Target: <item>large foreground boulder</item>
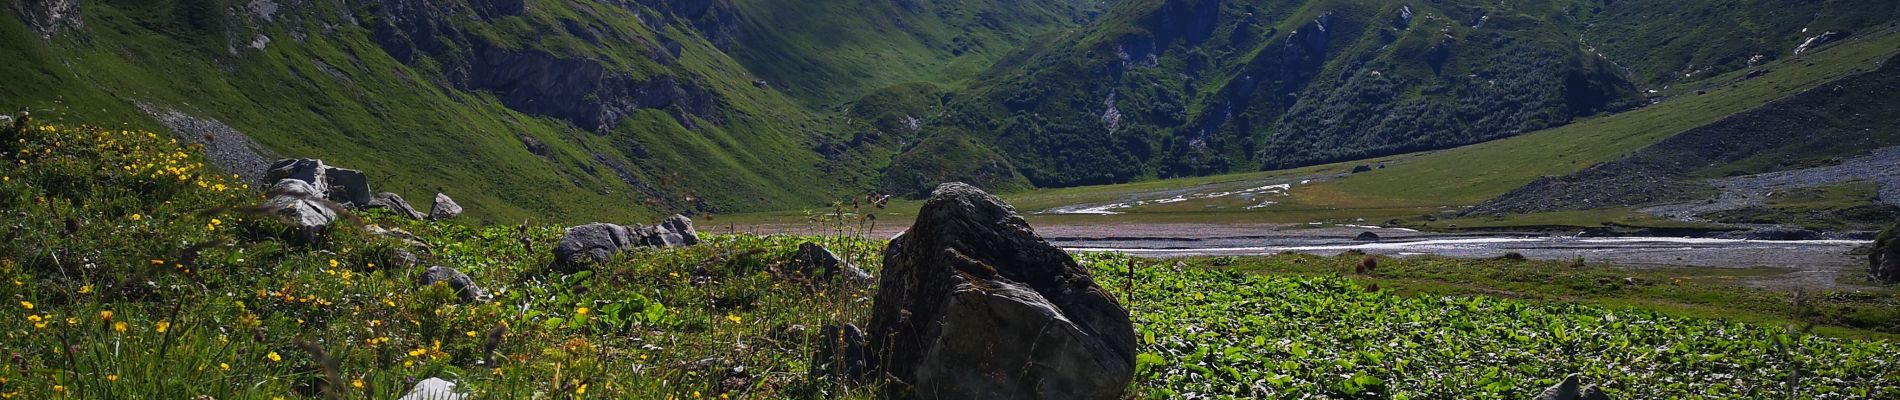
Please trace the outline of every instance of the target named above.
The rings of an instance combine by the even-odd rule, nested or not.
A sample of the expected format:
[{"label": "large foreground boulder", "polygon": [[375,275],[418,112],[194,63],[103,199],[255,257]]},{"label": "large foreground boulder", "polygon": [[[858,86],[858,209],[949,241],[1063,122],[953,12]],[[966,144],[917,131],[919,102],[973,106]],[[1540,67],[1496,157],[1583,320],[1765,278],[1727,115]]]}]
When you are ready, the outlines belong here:
[{"label": "large foreground boulder", "polygon": [[610,260],[619,252],[638,247],[683,247],[699,244],[699,239],[690,219],[681,215],[675,215],[654,226],[635,225],[630,227],[607,223],[595,223],[568,228],[554,250],[556,269],[568,272],[576,271],[589,265]]},{"label": "large foreground boulder", "polygon": [[1067,253],[1041,239],[1010,206],[972,186],[952,182],[939,187],[921,209],[913,226],[889,244],[868,330],[873,374],[895,380],[886,393],[895,398],[1076,399],[1118,399],[1129,385],[1134,374],[1135,334],[1128,313]]},{"label": "large foreground boulder", "polygon": [[1875,281],[1885,283],[1893,283],[1900,282],[1900,224],[1896,224],[1881,233],[1876,239],[1870,255],[1870,275]]},{"label": "large foreground boulder", "polygon": [[432,377],[419,382],[407,393],[397,400],[461,400],[466,397],[458,391],[454,382]]}]

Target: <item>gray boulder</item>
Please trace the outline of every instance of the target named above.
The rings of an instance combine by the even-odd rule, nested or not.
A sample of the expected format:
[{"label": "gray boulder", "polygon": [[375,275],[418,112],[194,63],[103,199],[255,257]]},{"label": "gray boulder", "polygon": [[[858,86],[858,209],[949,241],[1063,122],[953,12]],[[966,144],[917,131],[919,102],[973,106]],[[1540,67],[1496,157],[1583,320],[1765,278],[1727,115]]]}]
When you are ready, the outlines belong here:
[{"label": "gray boulder", "polygon": [[459,216],[463,213],[463,208],[456,203],[447,194],[438,192],[435,197],[433,206],[429,216],[431,220],[442,220],[452,218]]},{"label": "gray boulder", "polygon": [[1377,241],[1381,240],[1381,237],[1375,233],[1368,231],[1359,234],[1353,239],[1356,241]]},{"label": "gray boulder", "polygon": [[568,228],[554,249],[556,269],[567,272],[576,271],[588,265],[611,260],[617,253],[639,247],[663,248],[692,246],[699,243],[699,239],[690,219],[681,215],[675,215],[654,226],[635,225],[630,227],[607,223],[595,223]]},{"label": "gray boulder", "polygon": [[1534,400],[1609,400],[1609,397],[1593,385],[1583,386],[1579,375],[1573,374],[1566,377],[1562,382],[1548,388],[1532,399]]},{"label": "gray boulder", "polygon": [[267,169],[264,178],[266,182],[276,182],[283,179],[294,179],[303,181],[322,188],[327,188],[328,179],[325,175],[325,166],[321,160],[313,159],[283,159],[275,162]]},{"label": "gray boulder", "polygon": [[429,378],[417,383],[407,394],[397,400],[463,400],[466,396],[456,391],[456,383],[438,378]]},{"label": "gray boulder", "polygon": [[792,270],[809,280],[819,283],[842,282],[859,287],[867,286],[874,282],[870,274],[841,258],[826,248],[815,243],[807,242],[800,244],[790,266]]},{"label": "gray boulder", "polygon": [[267,168],[264,177],[266,182],[277,182],[284,179],[293,179],[303,181],[317,187],[323,198],[357,209],[372,207],[375,195],[370,189],[368,178],[360,171],[329,166],[319,159],[283,159],[277,161]]},{"label": "gray boulder", "polygon": [[486,301],[488,296],[484,289],[475,284],[469,276],[453,268],[440,266],[432,266],[421,275],[419,283],[420,287],[427,287],[441,282],[454,290],[462,302],[471,302]]},{"label": "gray boulder", "polygon": [[414,219],[424,219],[427,217],[416,209],[398,194],[387,192],[383,192],[377,194],[370,199],[368,203],[368,208],[385,208],[398,215]]},{"label": "gray boulder", "polygon": [[370,190],[367,177],[361,172],[356,170],[331,167],[325,167],[324,175],[327,179],[326,196],[332,200],[354,208],[362,208],[370,206],[374,195]]},{"label": "gray boulder", "polygon": [[1893,283],[1900,282],[1900,224],[1896,224],[1881,233],[1876,239],[1869,257],[1870,275],[1873,280],[1884,283]]},{"label": "gray boulder", "polygon": [[298,236],[306,240],[311,239],[329,227],[339,217],[331,205],[327,204],[318,188],[307,182],[296,179],[281,179],[271,186],[267,193],[265,207],[271,212],[284,218]]},{"label": "gray boulder", "polygon": [[913,226],[887,246],[884,270],[874,299],[869,329],[872,375],[890,378],[895,397],[913,398],[1062,399],[1120,399],[1134,376],[1135,333],[1128,313],[1067,253],[1043,240],[1010,206],[972,186],[952,182],[939,187],[921,209]]}]

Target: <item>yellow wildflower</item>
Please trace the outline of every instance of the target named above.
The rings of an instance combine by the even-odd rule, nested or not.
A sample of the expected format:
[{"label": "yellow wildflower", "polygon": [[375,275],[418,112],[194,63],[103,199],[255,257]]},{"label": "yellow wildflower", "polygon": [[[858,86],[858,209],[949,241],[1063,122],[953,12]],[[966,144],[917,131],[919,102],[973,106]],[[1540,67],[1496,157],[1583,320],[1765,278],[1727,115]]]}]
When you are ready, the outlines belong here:
[{"label": "yellow wildflower", "polygon": [[128,325],[124,322],[115,322],[112,329],[116,332],[123,333],[128,329]]},{"label": "yellow wildflower", "polygon": [[278,353],[273,351],[267,354],[266,357],[268,359],[272,362],[277,362],[281,361],[281,357]]},{"label": "yellow wildflower", "polygon": [[[590,310],[586,307],[580,307],[576,309],[576,316],[586,316]],[[28,308],[31,309],[30,305]]]},{"label": "yellow wildflower", "polygon": [[171,324],[169,321],[159,321],[155,326],[155,330],[159,333],[165,333],[169,328]]},{"label": "yellow wildflower", "polygon": [[360,390],[365,388],[365,383],[359,378],[352,380],[352,387]]},{"label": "yellow wildflower", "polygon": [[732,315],[728,314],[727,319],[733,323],[737,324],[742,322],[742,318],[736,315]]},{"label": "yellow wildflower", "polygon": [[329,261],[329,265],[331,268],[335,268],[339,266],[339,261],[335,259],[330,259]]},{"label": "yellow wildflower", "polygon": [[231,369],[230,365],[227,363],[221,363],[220,362],[219,367],[221,371],[230,371]]},{"label": "yellow wildflower", "polygon": [[140,214],[135,213],[130,216],[130,219],[135,222],[142,220],[142,215]]},{"label": "yellow wildflower", "polygon": [[112,382],[116,382],[119,380],[119,376],[115,374],[108,374],[106,377],[107,381]]},{"label": "yellow wildflower", "polygon": [[93,287],[90,283],[82,286],[78,291],[79,294],[89,294],[93,292]]},{"label": "yellow wildflower", "polygon": [[161,259],[154,259],[150,260],[150,265],[160,266],[164,265],[165,261]]},{"label": "yellow wildflower", "polygon": [[466,336],[473,338],[478,336],[477,332],[472,330],[470,331],[465,332]]},{"label": "yellow wildflower", "polygon": [[576,395],[582,395],[586,393],[587,388],[588,384],[580,384],[575,390]]},{"label": "yellow wildflower", "polygon": [[25,309],[30,310],[35,308],[34,304],[28,301],[20,301],[21,306]]},{"label": "yellow wildflower", "polygon": [[113,317],[114,313],[110,310],[103,310],[99,312],[99,314],[102,321],[110,321]]}]

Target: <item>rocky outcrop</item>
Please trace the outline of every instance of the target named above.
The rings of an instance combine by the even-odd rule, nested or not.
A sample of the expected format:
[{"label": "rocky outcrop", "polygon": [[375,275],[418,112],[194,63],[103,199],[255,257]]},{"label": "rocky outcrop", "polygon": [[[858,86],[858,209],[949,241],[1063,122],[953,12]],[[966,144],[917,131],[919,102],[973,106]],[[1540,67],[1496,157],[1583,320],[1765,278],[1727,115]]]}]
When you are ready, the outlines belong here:
[{"label": "rocky outcrop", "polygon": [[1896,224],[1882,232],[1876,239],[1869,257],[1870,277],[1877,282],[1888,283],[1900,282],[1900,224]]},{"label": "rocky outcrop", "polygon": [[566,272],[576,271],[592,264],[608,261],[620,252],[639,247],[652,247],[656,248],[693,246],[699,243],[699,239],[690,219],[682,215],[673,215],[655,226],[634,225],[630,227],[607,223],[595,223],[568,228],[554,249],[555,269]]},{"label": "rocky outcrop", "polygon": [[857,287],[867,286],[874,282],[870,274],[847,261],[842,259],[828,249],[815,243],[806,242],[799,245],[799,249],[794,254],[790,266],[793,271],[805,279],[816,284],[843,283]]},{"label": "rocky outcrop", "polygon": [[85,28],[81,12],[79,0],[24,0],[13,3],[16,13],[26,25],[45,38],[49,39],[62,28]]},{"label": "rocky outcrop", "polygon": [[389,210],[397,215],[419,220],[427,217],[410,204],[398,194],[387,192],[383,192],[377,194],[370,199],[367,208],[384,208]]},{"label": "rocky outcrop", "polygon": [[1609,400],[1609,397],[1593,385],[1585,386],[1581,385],[1579,376],[1574,374],[1566,377],[1561,383],[1548,388],[1532,399],[1535,400]]},{"label": "rocky outcrop", "polygon": [[914,225],[886,248],[884,271],[874,301],[869,330],[872,374],[894,380],[889,390],[899,398],[1017,398],[1120,399],[1134,374],[1135,334],[1127,311],[1093,281],[1092,276],[1067,253],[1040,238],[1010,206],[972,186],[952,182],[939,187],[921,209]]},{"label": "rocky outcrop", "polygon": [[271,212],[283,218],[292,228],[296,236],[306,240],[312,239],[325,230],[338,218],[338,214],[322,196],[322,192],[313,185],[303,180],[287,178],[279,180],[268,189],[265,207]]},{"label": "rocky outcrop", "polygon": [[329,166],[319,159],[282,159],[272,164],[264,173],[264,181],[275,182],[285,179],[293,179],[303,181],[312,185],[320,190],[321,197],[354,208],[365,208],[371,205],[373,193],[370,189],[367,177],[360,171]]},{"label": "rocky outcrop", "polygon": [[485,290],[477,285],[469,276],[453,268],[440,266],[431,266],[420,276],[419,286],[426,288],[440,282],[452,289],[461,301],[468,303],[488,300],[488,296]]},{"label": "rocky outcrop", "polygon": [[460,216],[463,212],[463,208],[452,199],[447,194],[438,192],[435,196],[433,205],[429,215],[429,219],[439,221]]}]

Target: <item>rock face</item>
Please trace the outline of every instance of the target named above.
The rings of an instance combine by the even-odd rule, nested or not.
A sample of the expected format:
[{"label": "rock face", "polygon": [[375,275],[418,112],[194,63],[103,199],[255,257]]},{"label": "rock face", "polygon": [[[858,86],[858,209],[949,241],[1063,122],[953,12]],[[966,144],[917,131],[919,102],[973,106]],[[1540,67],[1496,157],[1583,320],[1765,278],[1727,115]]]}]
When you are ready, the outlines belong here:
[{"label": "rock face", "polygon": [[793,270],[804,277],[818,283],[842,282],[855,286],[865,286],[874,282],[870,274],[842,259],[826,248],[815,243],[807,242],[800,244],[798,251],[794,254],[791,266]]},{"label": "rock face", "polygon": [[265,207],[286,219],[297,235],[305,239],[312,239],[337,219],[338,215],[325,201],[321,193],[314,185],[300,179],[282,179],[273,184],[267,193],[267,200]]},{"label": "rock face", "polygon": [[1900,282],[1900,224],[1897,224],[1880,233],[1873,246],[1873,250],[1870,255],[1870,275],[1876,282],[1891,283]]},{"label": "rock face", "polygon": [[439,282],[443,283],[455,291],[462,302],[470,302],[485,301],[488,297],[484,289],[475,284],[469,276],[453,268],[440,266],[432,266],[423,273],[418,284],[425,288]]},{"label": "rock face", "polygon": [[1609,400],[1609,397],[1594,386],[1582,386],[1578,375],[1574,374],[1566,377],[1564,381],[1546,389],[1541,393],[1533,398],[1533,400]]},{"label": "rock face", "polygon": [[463,213],[463,209],[454,200],[444,193],[438,192],[435,197],[434,202],[429,216],[431,220],[442,220],[457,217]]},{"label": "rock face", "polygon": [[656,226],[637,225],[630,227],[607,223],[595,223],[568,228],[554,250],[556,270],[575,271],[588,265],[609,260],[619,252],[638,247],[683,247],[699,244],[699,239],[690,219],[681,215],[674,215]]},{"label": "rock face", "polygon": [[1353,240],[1360,241],[1378,241],[1381,239],[1380,236],[1375,233],[1367,231],[1357,235]]},{"label": "rock face", "polygon": [[1025,399],[1031,398],[1110,399],[1120,398],[1134,373],[1135,334],[1127,312],[1070,255],[1040,238],[1010,206],[970,185],[951,183],[940,186],[922,208],[914,225],[886,248],[884,271],[874,301],[869,331],[872,374],[893,378],[893,397]]},{"label": "rock face", "polygon": [[426,216],[416,209],[398,194],[387,192],[382,192],[372,197],[369,201],[368,208],[386,208],[399,215],[414,219],[425,219]]},{"label": "rock face", "polygon": [[455,390],[456,383],[438,378],[429,378],[416,384],[414,388],[397,400],[461,400],[466,397]]}]

